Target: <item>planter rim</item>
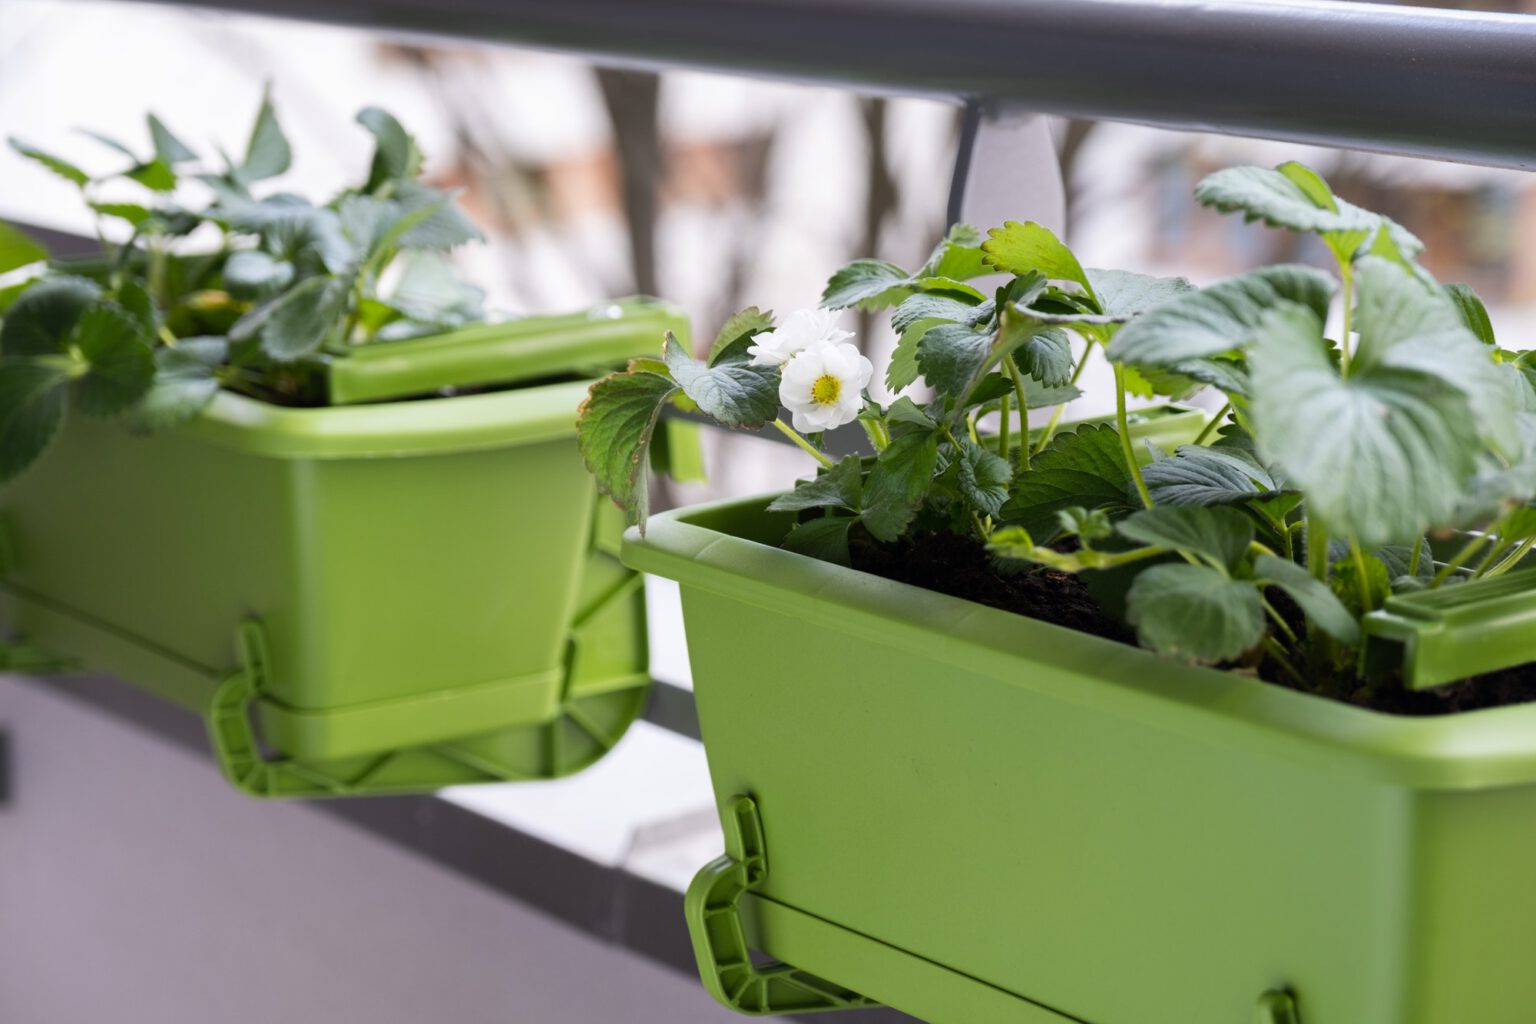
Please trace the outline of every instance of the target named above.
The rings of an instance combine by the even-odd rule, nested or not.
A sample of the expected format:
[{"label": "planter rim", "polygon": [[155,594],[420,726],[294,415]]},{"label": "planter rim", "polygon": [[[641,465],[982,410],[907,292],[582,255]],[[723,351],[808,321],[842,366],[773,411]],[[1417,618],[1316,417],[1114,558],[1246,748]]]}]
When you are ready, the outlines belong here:
[{"label": "planter rim", "polygon": [[[625,534],[622,558],[627,565],[727,598],[823,625],[832,623],[849,635],[931,657],[963,659],[968,670],[1057,699],[1185,735],[1193,741],[1265,750],[1275,756],[1400,787],[1421,790],[1483,789],[1536,783],[1536,702],[1433,717],[1399,716],[1352,706],[1222,671],[1182,664],[1142,649],[819,560],[725,532],[708,524],[724,515],[769,517],[764,508],[771,495],[692,506],[651,516],[643,539],[634,527]],[[1048,665],[1054,672],[1020,671],[1031,662]]]}]

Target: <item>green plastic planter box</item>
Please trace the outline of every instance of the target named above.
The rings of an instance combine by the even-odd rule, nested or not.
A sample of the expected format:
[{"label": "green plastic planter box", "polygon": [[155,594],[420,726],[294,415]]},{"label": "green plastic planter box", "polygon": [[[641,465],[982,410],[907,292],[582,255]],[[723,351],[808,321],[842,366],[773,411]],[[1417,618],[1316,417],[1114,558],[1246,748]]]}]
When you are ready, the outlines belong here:
[{"label": "green plastic planter box", "polygon": [[[114,425],[73,418],[45,459],[0,493],[5,622],[30,645],[67,656],[80,667],[115,674],[207,715],[225,773],[248,793],[283,796],[400,791],[476,781],[553,777],[582,768],[613,746],[642,707],[648,682],[641,579],[616,560],[622,522],[597,495],[576,450],[573,421],[592,376],[657,347],[664,330],[686,330],[679,313],[657,302],[633,301],[590,314],[535,318],[428,339],[383,343],[336,362],[330,380],[334,401],[373,403],[286,409],[225,392],[192,424],[145,440]],[[387,396],[507,381],[521,386],[450,396],[379,402]]]},{"label": "green plastic planter box", "polygon": [[1536,1005],[1536,704],[1429,719],[1395,718],[1161,658],[1144,651],[787,552],[775,546],[793,521],[756,498],[662,514],[625,540],[625,563],[679,581],[704,740],[729,852],[701,872],[687,896],[689,924],[705,983],[720,1001],[748,1013],[829,1011],[885,1003],[935,1024],[1529,1024]]}]

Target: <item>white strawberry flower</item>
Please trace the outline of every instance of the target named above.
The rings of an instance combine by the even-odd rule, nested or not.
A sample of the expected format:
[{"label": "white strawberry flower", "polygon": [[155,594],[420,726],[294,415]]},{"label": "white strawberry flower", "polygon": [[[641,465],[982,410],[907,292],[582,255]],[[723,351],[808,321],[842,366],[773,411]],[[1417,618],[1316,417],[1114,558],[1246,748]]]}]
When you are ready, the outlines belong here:
[{"label": "white strawberry flower", "polygon": [[781,366],[797,354],[817,343],[838,344],[854,336],[851,332],[836,327],[837,312],[822,309],[799,310],[788,315],[776,329],[756,335],[748,351],[753,357],[752,366]]},{"label": "white strawberry flower", "polygon": [[780,402],[791,411],[793,428],[802,433],[812,433],[835,428],[854,421],[863,407],[862,393],[873,375],[873,364],[853,344],[820,342],[798,352],[783,367],[779,391]]}]

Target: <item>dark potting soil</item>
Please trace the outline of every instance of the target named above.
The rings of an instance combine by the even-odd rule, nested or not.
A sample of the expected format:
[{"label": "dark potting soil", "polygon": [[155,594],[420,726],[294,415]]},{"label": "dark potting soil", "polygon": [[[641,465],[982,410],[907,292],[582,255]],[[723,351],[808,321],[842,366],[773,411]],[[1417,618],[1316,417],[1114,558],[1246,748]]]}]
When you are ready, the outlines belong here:
[{"label": "dark potting soil", "polygon": [[[886,545],[865,537],[851,537],[850,554],[855,569],[1134,646],[1134,630],[1105,612],[1079,576],[1047,568],[1007,575],[998,571],[980,541],[953,534],[934,534]],[[1409,716],[1433,716],[1536,701],[1536,664],[1532,662],[1428,690],[1409,691],[1393,678],[1349,692],[1329,692],[1326,687],[1306,692],[1387,713]],[[1274,685],[1300,690],[1271,660],[1258,664],[1256,676]],[[1273,603],[1300,626],[1300,614],[1284,595],[1277,592],[1270,594]],[[1254,667],[1224,666],[1255,674]]]}]

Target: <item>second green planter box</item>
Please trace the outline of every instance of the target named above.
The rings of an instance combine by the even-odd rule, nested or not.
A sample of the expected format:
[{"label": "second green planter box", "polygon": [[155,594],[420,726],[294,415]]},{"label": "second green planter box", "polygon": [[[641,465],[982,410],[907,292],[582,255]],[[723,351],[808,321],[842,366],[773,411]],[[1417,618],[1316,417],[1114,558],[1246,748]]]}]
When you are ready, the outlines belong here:
[{"label": "second green planter box", "polygon": [[453,385],[517,384],[502,390],[321,408],[284,408],[223,392],[197,421],[166,435],[141,440],[110,424],[73,419],[53,452],[0,494],[4,619],[20,636],[85,668],[116,674],[208,715],[215,749],[229,778],[248,793],[273,796],[399,791],[473,781],[553,777],[581,768],[611,747],[642,708],[648,683],[643,596],[638,576],[618,564],[618,514],[598,500],[573,443],[575,413],[592,376],[656,347],[665,331],[687,328],[672,308],[643,301],[570,317],[536,318],[441,338],[382,344],[339,363],[330,386],[347,402]]}]

